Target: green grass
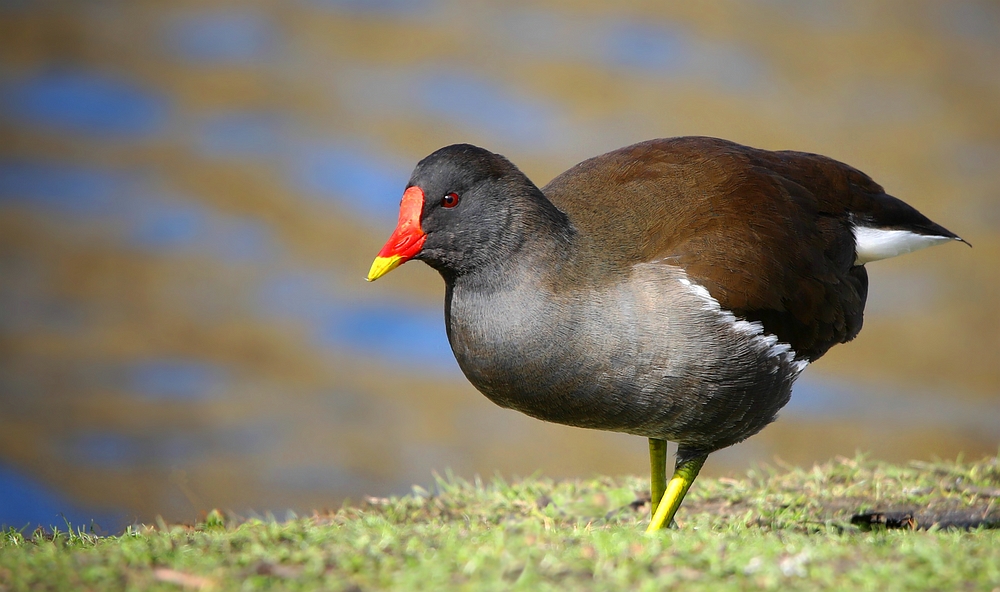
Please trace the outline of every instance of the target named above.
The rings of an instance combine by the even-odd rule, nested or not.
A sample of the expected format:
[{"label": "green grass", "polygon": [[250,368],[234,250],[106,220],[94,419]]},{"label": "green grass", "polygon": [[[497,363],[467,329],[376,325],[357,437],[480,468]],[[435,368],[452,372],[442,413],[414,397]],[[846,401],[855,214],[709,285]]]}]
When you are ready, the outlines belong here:
[{"label": "green grass", "polygon": [[841,459],[810,469],[758,469],[741,479],[698,479],[677,517],[681,527],[650,536],[643,533],[649,505],[639,503],[647,482],[638,478],[554,482],[536,477],[517,482],[471,483],[450,477],[440,479],[434,494],[418,488],[405,497],[369,500],[362,505],[284,522],[228,517],[216,512],[195,526],[163,525],[134,529],[118,537],[99,537],[82,532],[26,536],[10,530],[0,539],[0,590],[109,590],[122,589],[199,590],[316,589],[344,590],[547,589],[657,590],[684,585],[695,589],[1000,590],[1000,530],[931,528],[866,530],[851,524],[851,514],[868,510],[905,510],[913,513],[922,528],[945,516],[1000,519],[1000,467],[995,457],[974,463],[913,463],[903,467],[855,459]]}]

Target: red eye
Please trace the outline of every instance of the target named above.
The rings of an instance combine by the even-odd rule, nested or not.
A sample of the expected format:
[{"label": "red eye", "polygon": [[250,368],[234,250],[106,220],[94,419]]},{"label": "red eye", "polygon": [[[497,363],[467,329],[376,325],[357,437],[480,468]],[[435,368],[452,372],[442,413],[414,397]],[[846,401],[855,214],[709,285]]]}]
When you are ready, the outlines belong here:
[{"label": "red eye", "polygon": [[441,203],[442,207],[447,208],[452,208],[458,205],[459,201],[459,195],[453,192],[445,195],[442,199]]}]

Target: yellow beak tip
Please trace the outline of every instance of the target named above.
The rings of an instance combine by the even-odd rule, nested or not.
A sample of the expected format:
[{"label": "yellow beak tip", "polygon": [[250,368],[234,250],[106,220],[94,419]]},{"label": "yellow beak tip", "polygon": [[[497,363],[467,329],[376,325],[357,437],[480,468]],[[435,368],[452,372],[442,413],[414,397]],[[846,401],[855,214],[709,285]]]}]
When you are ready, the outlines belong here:
[{"label": "yellow beak tip", "polygon": [[402,262],[402,257],[396,255],[388,257],[376,257],[371,267],[366,279],[370,282],[374,281],[399,266]]}]

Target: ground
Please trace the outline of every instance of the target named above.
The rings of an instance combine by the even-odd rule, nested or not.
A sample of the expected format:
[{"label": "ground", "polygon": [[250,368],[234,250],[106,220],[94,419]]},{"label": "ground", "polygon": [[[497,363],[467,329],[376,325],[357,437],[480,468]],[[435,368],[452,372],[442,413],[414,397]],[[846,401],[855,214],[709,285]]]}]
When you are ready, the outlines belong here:
[{"label": "ground", "polygon": [[914,462],[902,467],[858,458],[834,460],[807,470],[789,467],[755,469],[742,478],[699,479],[678,514],[678,527],[652,536],[642,532],[649,513],[645,480],[634,477],[555,482],[537,477],[515,481],[468,482],[451,476],[440,477],[433,492],[416,487],[409,496],[371,499],[333,511],[285,521],[246,519],[213,510],[199,524],[138,526],[118,537],[102,537],[84,532],[6,533],[0,541],[0,590],[127,590],[131,589],[202,590],[560,589],[657,590],[684,583],[719,590],[763,589],[1000,590],[1000,529],[1000,469],[996,457],[976,462]]}]

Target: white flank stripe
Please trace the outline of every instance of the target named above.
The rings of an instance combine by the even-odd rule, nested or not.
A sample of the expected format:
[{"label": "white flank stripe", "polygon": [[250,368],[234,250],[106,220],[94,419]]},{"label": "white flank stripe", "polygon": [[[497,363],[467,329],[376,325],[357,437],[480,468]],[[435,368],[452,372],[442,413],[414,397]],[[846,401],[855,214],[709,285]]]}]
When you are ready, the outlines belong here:
[{"label": "white flank stripe", "polygon": [[[686,278],[679,278],[679,282],[705,303],[704,309],[718,314],[720,322],[727,324],[733,331],[750,337],[750,341],[759,351],[766,350],[766,355],[773,357],[781,357],[793,366],[793,371],[797,374],[803,371],[808,365],[808,360],[796,360],[796,353],[788,343],[779,342],[777,336],[764,333],[763,325],[756,321],[752,322],[737,318],[731,312],[722,309],[720,304],[709,292],[705,287],[692,282]],[[772,372],[777,371],[776,367]]]},{"label": "white flank stripe", "polygon": [[864,226],[854,226],[853,230],[856,243],[856,259],[855,264],[859,265],[904,254],[934,245],[953,240],[948,237],[923,235],[904,230],[882,229]]}]

